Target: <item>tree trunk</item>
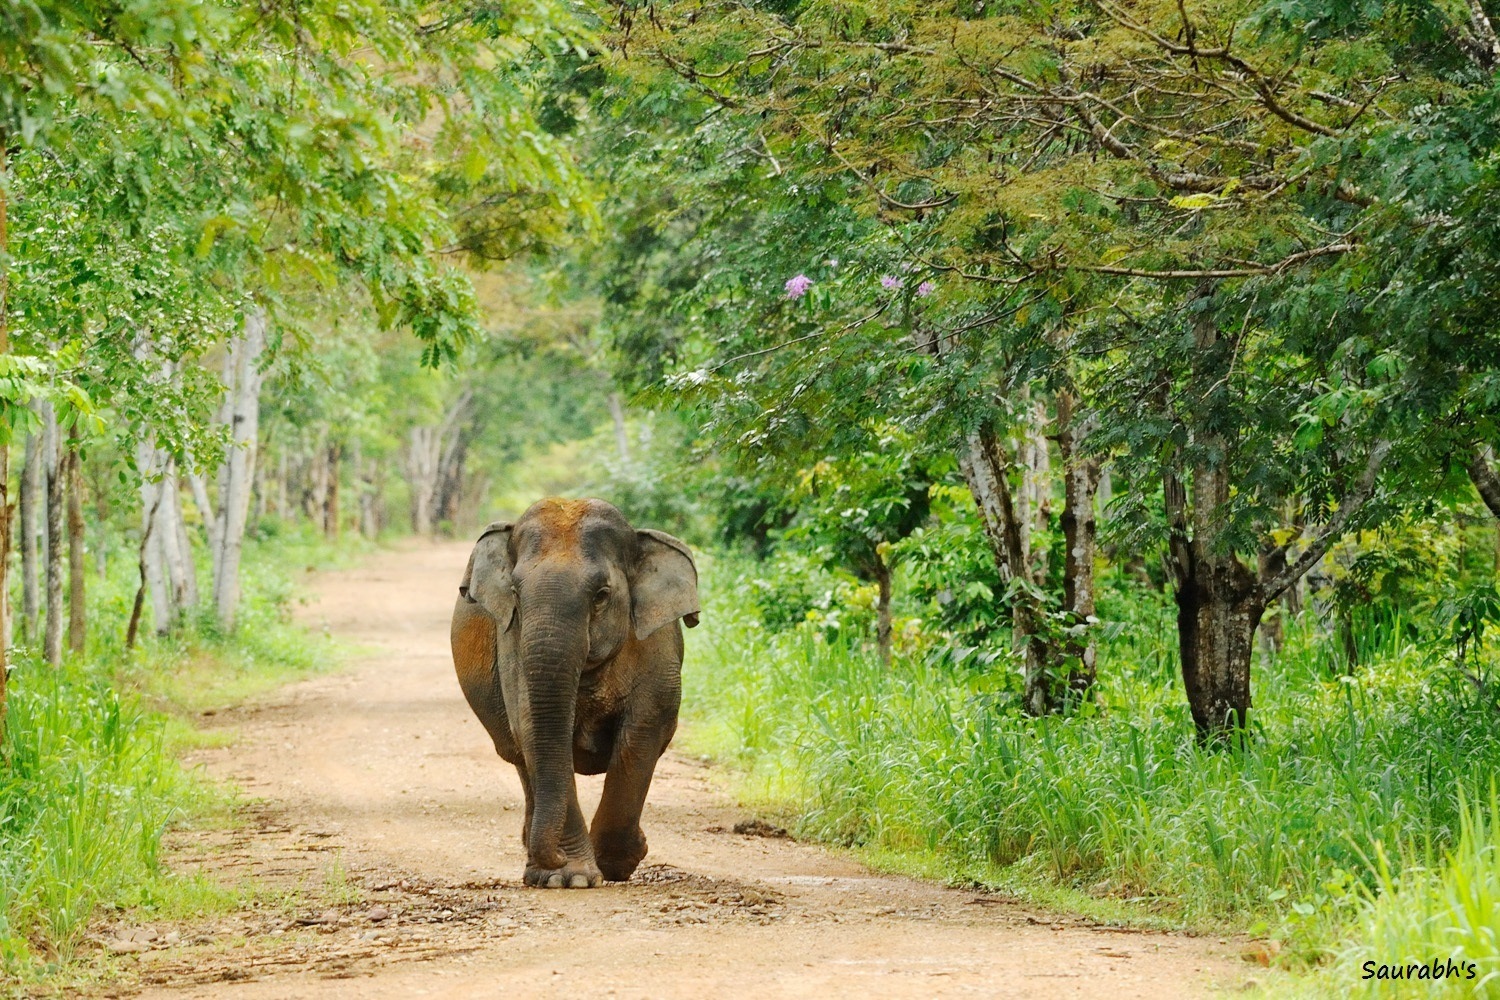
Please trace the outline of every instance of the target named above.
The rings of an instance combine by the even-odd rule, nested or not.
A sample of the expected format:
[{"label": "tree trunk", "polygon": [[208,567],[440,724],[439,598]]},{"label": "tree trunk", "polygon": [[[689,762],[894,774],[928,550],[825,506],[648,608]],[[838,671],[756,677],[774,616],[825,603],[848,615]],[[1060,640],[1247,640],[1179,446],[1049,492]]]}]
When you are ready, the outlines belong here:
[{"label": "tree trunk", "polygon": [[1471,478],[1484,503],[1496,518],[1500,518],[1500,475],[1493,469],[1494,453],[1487,444],[1477,448],[1471,457],[1468,468]]},{"label": "tree trunk", "polygon": [[24,462],[20,477],[19,504],[23,613],[22,618],[24,637],[33,642],[39,633],[40,613],[39,569],[40,557],[38,537],[41,520],[39,515],[43,500],[44,486],[43,464],[41,443],[38,434],[28,434],[25,441]]},{"label": "tree trunk", "polygon": [[461,473],[453,471],[462,465],[460,423],[467,412],[472,392],[466,389],[450,404],[438,426],[419,426],[411,428],[403,459],[411,494],[413,532],[419,535],[428,535],[434,532],[436,519],[443,513],[440,504],[446,477],[455,477]]},{"label": "tree trunk", "polygon": [[267,319],[264,309],[252,308],[245,316],[241,333],[231,344],[226,364],[226,403],[230,427],[230,447],[220,474],[219,505],[221,552],[216,567],[213,591],[215,607],[221,626],[226,629],[232,629],[240,596],[239,569],[248,517],[259,427],[259,393],[263,377],[257,366],[265,344]]},{"label": "tree trunk", "polygon": [[1060,519],[1064,538],[1063,607],[1073,628],[1084,630],[1085,640],[1068,638],[1062,651],[1066,667],[1059,681],[1060,694],[1071,703],[1089,697],[1096,678],[1097,649],[1088,630],[1096,611],[1094,572],[1097,547],[1097,524],[1094,503],[1100,480],[1101,463],[1097,457],[1087,454],[1081,445],[1089,427],[1077,412],[1077,400],[1069,391],[1063,390],[1057,394],[1058,432],[1057,438],[1064,479],[1064,503]]},{"label": "tree trunk", "polygon": [[75,446],[68,450],[66,458],[68,501],[69,592],[69,650],[76,654],[83,654],[86,643],[86,568],[83,482],[80,453]]},{"label": "tree trunk", "polygon": [[447,533],[452,534],[461,523],[463,511],[462,504],[465,482],[465,465],[467,454],[467,436],[460,432],[454,434],[449,446],[444,451],[440,464],[434,506],[434,521]]},{"label": "tree trunk", "polygon": [[309,522],[318,526],[319,530],[326,530],[325,522],[328,485],[327,451],[323,446],[321,433],[312,446],[312,453],[308,463],[309,469],[309,490],[304,497],[302,513]]},{"label": "tree trunk", "polygon": [[432,528],[432,501],[437,469],[436,442],[437,428],[417,426],[410,429],[405,457],[405,466],[411,494],[411,522],[413,532],[420,536],[430,535]]},{"label": "tree trunk", "polygon": [[1011,572],[1011,554],[1001,496],[1001,482],[1005,474],[1003,465],[997,463],[995,449],[986,445],[986,440],[993,437],[986,429],[967,434],[958,453],[958,464],[975,502],[983,530],[1003,579],[1008,579]]},{"label": "tree trunk", "polygon": [[269,474],[265,461],[256,461],[253,470],[252,493],[252,511],[250,517],[251,523],[260,524],[266,517],[269,501],[269,486],[267,481]]},{"label": "tree trunk", "polygon": [[42,404],[44,425],[43,436],[43,463],[46,474],[46,522],[47,554],[45,570],[46,616],[44,639],[44,660],[54,666],[61,664],[62,650],[63,588],[62,565],[64,546],[64,523],[65,479],[61,459],[61,440],[55,408],[49,401]]},{"label": "tree trunk", "polygon": [[388,523],[388,514],[384,501],[387,469],[385,465],[377,460],[371,460],[370,466],[371,470],[372,493],[370,506],[371,514],[371,538],[377,537]]},{"label": "tree trunk", "polygon": [[621,398],[619,392],[609,392],[608,397],[608,403],[614,427],[616,442],[620,460],[624,463],[629,462],[629,442]]},{"label": "tree trunk", "polygon": [[[1280,608],[1274,610],[1270,601],[1265,609],[1272,612],[1268,617],[1263,615],[1260,630],[1263,644],[1268,654],[1273,656],[1281,651],[1284,639],[1284,619],[1291,611],[1291,604],[1297,591],[1295,585],[1286,590],[1279,600]],[[1284,547],[1278,546],[1260,551],[1258,558],[1259,579],[1271,579],[1286,570],[1286,551]]]},{"label": "tree trunk", "polygon": [[890,567],[877,548],[873,557],[873,566],[878,585],[876,637],[878,654],[883,665],[889,666],[892,658],[892,619],[891,612],[892,576]]},{"label": "tree trunk", "polygon": [[217,566],[222,550],[221,526],[211,499],[208,494],[206,482],[202,474],[191,471],[188,475],[190,491],[201,520],[205,527],[211,559],[211,573],[213,578],[217,578]]},{"label": "tree trunk", "polygon": [[1047,714],[1056,708],[1052,696],[1052,654],[1045,636],[1040,631],[1043,621],[1038,589],[1031,575],[1031,564],[1024,546],[1026,534],[1011,495],[1007,464],[993,431],[986,427],[967,434],[958,464],[975,498],[1011,602],[1012,644],[1022,662],[1024,706],[1031,715]]},{"label": "tree trunk", "polygon": [[1179,645],[1184,682],[1191,713],[1200,737],[1220,742],[1246,728],[1251,700],[1250,669],[1255,633],[1264,609],[1257,580],[1233,554],[1221,558],[1193,559],[1177,588]]},{"label": "tree trunk", "polygon": [[[9,196],[7,149],[9,138],[5,129],[0,128],[0,355],[9,354],[8,302],[9,280],[8,200]],[[1,634],[9,636],[8,616],[8,575],[11,515],[9,503],[9,443],[0,446],[0,508],[4,513],[4,522],[0,532],[0,624],[5,626]],[[8,645],[0,641],[0,738],[3,734],[8,694]]]},{"label": "tree trunk", "polygon": [[151,550],[152,528],[157,519],[158,506],[160,502],[160,493],[155,496],[156,504],[143,510],[143,528],[138,550],[138,587],[134,598],[126,636],[126,649],[133,649],[137,640],[144,602],[149,583],[148,564],[148,554]]},{"label": "tree trunk", "polygon": [[[1236,554],[1217,543],[1231,495],[1229,463],[1231,442],[1215,429],[1193,428],[1193,441],[1201,458],[1192,466],[1191,499],[1173,464],[1166,467],[1163,488],[1168,524],[1169,562],[1174,575],[1180,660],[1188,704],[1201,741],[1224,742],[1245,729],[1251,704],[1250,668],[1255,632],[1266,605],[1256,572],[1246,568]],[[1193,319],[1195,384],[1214,385],[1227,376],[1231,342],[1221,342],[1215,312],[1204,303]],[[1199,299],[1210,299],[1215,289],[1207,282],[1196,293]]]},{"label": "tree trunk", "polygon": [[[1187,698],[1200,741],[1224,745],[1244,736],[1251,706],[1250,666],[1256,631],[1267,605],[1296,583],[1321,558],[1373,496],[1380,469],[1392,446],[1379,440],[1372,447],[1362,476],[1338,503],[1335,512],[1294,559],[1286,557],[1290,541],[1264,556],[1265,574],[1259,564],[1251,569],[1223,544],[1222,531],[1231,497],[1231,442],[1214,429],[1194,430],[1193,439],[1199,459],[1192,468],[1191,510],[1177,464],[1169,460],[1163,467],[1163,495],[1168,534],[1168,563],[1174,577],[1181,665]],[[1212,309],[1199,309],[1194,320],[1195,383],[1214,386],[1226,377],[1237,343],[1221,340]],[[1212,294],[1211,285],[1197,293],[1204,297]]]},{"label": "tree trunk", "polygon": [[276,511],[278,517],[284,520],[287,516],[288,502],[288,457],[284,449],[278,460],[278,473]]},{"label": "tree trunk", "polygon": [[375,519],[375,487],[373,477],[374,462],[367,463],[363,455],[362,442],[356,436],[352,444],[351,469],[356,487],[358,530],[362,537],[373,539],[377,536],[378,530]]},{"label": "tree trunk", "polygon": [[340,530],[340,499],[339,486],[342,446],[336,443],[329,445],[327,452],[327,471],[328,485],[323,516],[323,525],[325,536],[336,541]]},{"label": "tree trunk", "polygon": [[170,519],[173,532],[170,541],[170,561],[175,599],[178,606],[179,615],[188,610],[197,608],[199,600],[195,562],[182,506],[181,482],[174,463],[169,465],[167,485],[169,489]]},{"label": "tree trunk", "polygon": [[[180,622],[186,609],[196,598],[196,581],[181,511],[175,464],[167,452],[158,445],[147,427],[136,444],[137,471],[141,477],[142,538],[149,542],[144,552],[145,577],[152,603],[153,623],[157,634],[167,634]],[[158,353],[149,336],[141,333],[134,346],[134,355],[144,363],[156,353],[160,382],[167,383],[174,377],[174,363]]]},{"label": "tree trunk", "polygon": [[[974,499],[982,527],[1003,581],[1007,584],[1006,598],[1010,601],[1012,624],[1012,644],[1021,659],[1024,682],[1024,703],[1027,711],[1040,716],[1053,708],[1049,697],[1051,656],[1045,637],[1038,634],[1042,621],[1039,594],[1031,574],[1032,569],[1026,545],[1028,528],[1018,516],[1008,481],[1008,466],[992,427],[986,424],[967,432],[957,448],[958,465]],[[930,355],[940,364],[948,348],[942,336],[913,328],[911,336],[917,350]]]},{"label": "tree trunk", "polygon": [[1045,533],[1050,526],[1053,486],[1049,445],[1045,432],[1048,419],[1045,402],[1035,399],[1027,407],[1028,418],[1021,431],[1017,452],[1020,458],[1021,485],[1017,498],[1017,517],[1021,533],[1022,550],[1028,560],[1027,578],[1037,583],[1046,578],[1047,548],[1033,543],[1035,533]]},{"label": "tree trunk", "polygon": [[160,536],[166,484],[160,478],[163,471],[159,463],[162,454],[153,443],[144,438],[136,443],[137,469],[140,477],[142,552],[141,556],[142,576],[146,594],[151,600],[153,626],[158,634],[164,634],[170,630],[175,614]]}]

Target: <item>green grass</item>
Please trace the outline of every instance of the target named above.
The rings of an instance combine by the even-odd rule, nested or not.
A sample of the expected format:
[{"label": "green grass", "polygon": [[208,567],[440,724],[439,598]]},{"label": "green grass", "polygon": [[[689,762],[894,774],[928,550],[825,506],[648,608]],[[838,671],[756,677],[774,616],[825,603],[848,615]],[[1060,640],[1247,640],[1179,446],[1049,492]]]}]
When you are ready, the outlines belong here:
[{"label": "green grass", "polygon": [[883,669],[863,640],[807,624],[776,634],[763,627],[747,589],[755,570],[732,561],[708,564],[710,602],[688,657],[686,702],[691,747],[737,765],[746,799],[793,822],[800,835],[856,848],[878,863],[1007,889],[1100,917],[1270,936],[1284,942],[1291,964],[1329,962],[1363,926],[1370,902],[1408,863],[1383,874],[1375,857],[1411,858],[1413,846],[1458,844],[1466,820],[1458,798],[1500,767],[1500,727],[1493,726],[1494,693],[1476,690],[1399,623],[1366,637],[1358,675],[1339,678],[1337,654],[1309,621],[1293,626],[1281,654],[1255,667],[1256,739],[1243,751],[1208,751],[1197,745],[1181,695],[1171,607],[1148,594],[1104,612],[1123,626],[1101,646],[1098,710],[1070,718],[1027,719],[1014,708],[1015,679],[1002,661],[978,670],[935,644],[917,646]]},{"label": "green grass", "polygon": [[187,623],[169,636],[146,635],[137,650],[126,651],[122,638],[135,583],[133,566],[118,558],[107,580],[90,579],[91,636],[88,652],[52,669],[22,645],[14,655],[0,779],[0,974],[17,981],[66,968],[90,922],[106,907],[149,919],[184,917],[236,906],[239,892],[171,872],[161,865],[161,835],[175,824],[225,821],[225,795],[184,770],[177,760],[183,749],[204,742],[189,717],[206,708],[223,706],[334,663],[337,655],[332,642],[311,636],[290,621],[296,581],[309,566],[336,563],[363,547],[356,542],[334,548],[311,534],[282,532],[252,541],[246,551],[242,608],[235,632],[226,635],[208,618]]},{"label": "green grass", "polygon": [[[1369,893],[1359,922],[1357,940],[1343,951],[1334,970],[1313,985],[1323,994],[1392,997],[1500,997],[1500,803],[1492,783],[1487,799],[1461,806],[1459,840],[1435,859],[1431,845],[1420,851],[1408,847],[1400,865],[1394,865],[1384,853],[1375,859],[1380,878],[1375,892]],[[1436,966],[1449,973],[1436,979],[1430,975]],[[1388,975],[1403,965],[1401,979]],[[1425,976],[1413,966],[1427,965]]]}]

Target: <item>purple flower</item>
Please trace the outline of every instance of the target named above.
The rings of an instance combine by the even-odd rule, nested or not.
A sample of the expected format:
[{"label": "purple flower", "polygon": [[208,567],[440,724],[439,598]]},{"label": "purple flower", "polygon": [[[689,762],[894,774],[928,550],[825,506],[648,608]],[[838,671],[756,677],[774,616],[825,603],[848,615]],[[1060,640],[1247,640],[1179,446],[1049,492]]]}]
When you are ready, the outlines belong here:
[{"label": "purple flower", "polygon": [[895,290],[900,288],[902,284],[901,279],[892,275],[885,275],[880,278],[880,283],[883,288],[887,290]]},{"label": "purple flower", "polygon": [[795,299],[802,297],[814,282],[804,274],[799,274],[785,282],[785,291],[788,298]]},{"label": "purple flower", "polygon": [[924,297],[929,295],[936,291],[936,285],[930,281],[922,281],[916,289],[917,296]]}]

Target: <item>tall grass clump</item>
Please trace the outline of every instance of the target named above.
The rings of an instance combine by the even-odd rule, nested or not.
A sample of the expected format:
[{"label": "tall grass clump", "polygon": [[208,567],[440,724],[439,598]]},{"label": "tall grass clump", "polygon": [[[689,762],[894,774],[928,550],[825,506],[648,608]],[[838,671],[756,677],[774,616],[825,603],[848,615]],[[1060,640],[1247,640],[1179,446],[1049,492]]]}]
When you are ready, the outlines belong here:
[{"label": "tall grass clump", "polygon": [[36,960],[67,956],[101,903],[130,906],[148,903],[171,890],[160,864],[160,838],[171,822],[193,808],[202,795],[165,747],[163,720],[145,711],[136,695],[118,689],[108,675],[74,661],[55,669],[29,658],[18,664],[10,694],[0,777],[0,959],[8,972],[22,971]]},{"label": "tall grass clump", "polygon": [[178,752],[198,738],[189,718],[204,707],[229,703],[332,662],[333,645],[313,638],[290,620],[296,577],[307,567],[333,561],[338,555],[320,536],[272,529],[247,545],[241,608],[235,630],[225,633],[207,613],[183,622],[159,636],[149,624],[137,649],[126,650],[123,636],[136,584],[134,565],[125,558],[114,558],[106,579],[89,581],[90,636],[86,653],[49,667],[23,637],[14,650],[0,771],[0,974],[23,978],[70,958],[100,908],[180,915],[229,902],[228,892],[172,873],[161,864],[162,835],[175,823],[193,820],[214,806],[220,796],[180,766]]},{"label": "tall grass clump", "polygon": [[1368,860],[1406,844],[1455,842],[1465,822],[1455,792],[1500,767],[1500,728],[1475,722],[1492,700],[1394,630],[1354,677],[1332,669],[1322,639],[1308,628],[1292,627],[1280,655],[1257,663],[1255,737],[1241,750],[1207,750],[1198,744],[1180,691],[1170,607],[1152,595],[1110,612],[1118,627],[1101,642],[1098,703],[1073,717],[1027,718],[1015,705],[1015,679],[1003,656],[989,661],[950,646],[914,644],[884,668],[859,633],[825,629],[816,617],[777,633],[764,626],[752,597],[754,570],[720,563],[688,670],[687,707],[702,749],[741,762],[751,791],[795,814],[802,834],[918,861],[936,858],[952,877],[1012,887],[1060,886],[1125,910],[1183,925],[1220,928],[1227,924],[1278,936],[1312,959],[1328,955],[1381,879]]},{"label": "tall grass clump", "polygon": [[1379,883],[1361,915],[1358,943],[1342,953],[1336,974],[1328,977],[1329,983],[1351,984],[1358,995],[1388,997],[1500,997],[1500,803],[1492,783],[1487,801],[1461,806],[1458,842],[1435,858],[1430,844],[1423,851],[1409,846],[1399,876],[1383,853],[1377,860]]}]

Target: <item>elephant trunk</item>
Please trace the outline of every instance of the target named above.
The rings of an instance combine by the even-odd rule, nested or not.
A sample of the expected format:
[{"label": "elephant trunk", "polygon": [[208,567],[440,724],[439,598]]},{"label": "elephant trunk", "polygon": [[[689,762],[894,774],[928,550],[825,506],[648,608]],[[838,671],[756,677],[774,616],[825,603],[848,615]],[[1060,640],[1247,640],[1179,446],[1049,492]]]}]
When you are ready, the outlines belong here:
[{"label": "elephant trunk", "polygon": [[527,721],[522,748],[533,786],[534,810],[528,841],[532,862],[544,868],[561,868],[567,857],[562,840],[573,795],[573,748],[574,718],[579,679],[588,652],[587,627],[587,615],[565,606],[570,602],[569,588],[538,586],[535,593],[536,604],[546,609],[523,615],[520,643]]}]

